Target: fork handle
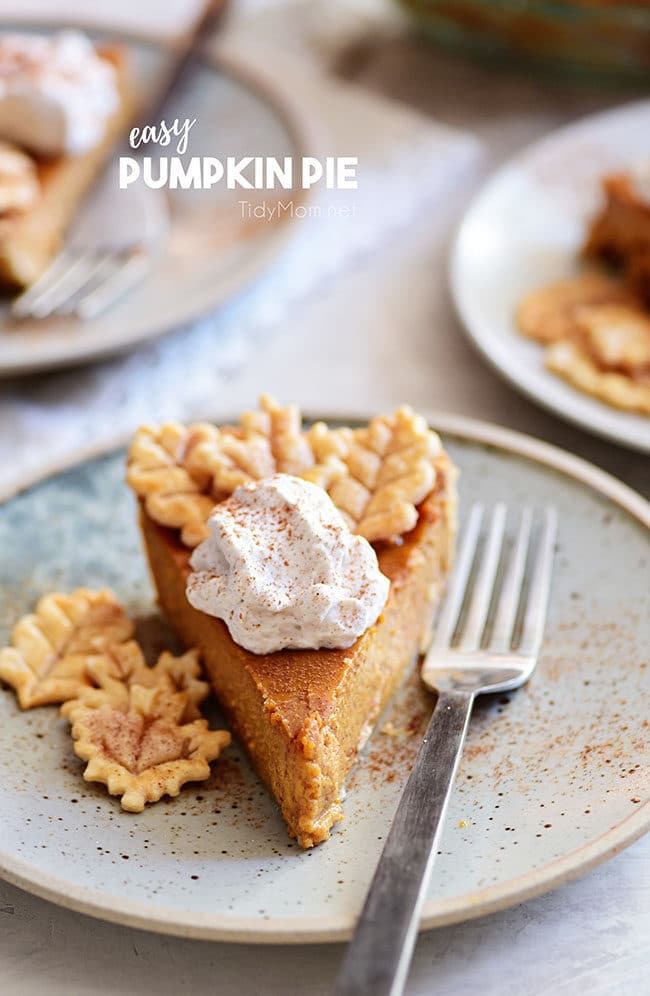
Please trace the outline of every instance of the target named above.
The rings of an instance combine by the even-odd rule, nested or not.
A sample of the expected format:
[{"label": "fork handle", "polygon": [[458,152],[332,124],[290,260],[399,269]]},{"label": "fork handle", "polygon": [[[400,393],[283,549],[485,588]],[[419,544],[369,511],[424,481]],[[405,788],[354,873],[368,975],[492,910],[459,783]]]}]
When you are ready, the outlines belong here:
[{"label": "fork handle", "polygon": [[399,996],[403,991],[415,944],[420,915],[449,798],[462,750],[474,697],[471,692],[447,691],[440,694],[421,747],[403,793],[352,939],[348,947],[336,987],[336,996]]}]

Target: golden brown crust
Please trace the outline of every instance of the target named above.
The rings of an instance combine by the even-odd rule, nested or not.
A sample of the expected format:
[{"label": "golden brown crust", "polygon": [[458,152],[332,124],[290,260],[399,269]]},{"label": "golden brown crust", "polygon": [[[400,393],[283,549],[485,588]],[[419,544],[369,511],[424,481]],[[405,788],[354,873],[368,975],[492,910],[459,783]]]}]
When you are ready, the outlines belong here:
[{"label": "golden brown crust", "polygon": [[237,486],[281,472],[294,474],[315,483],[327,491],[352,530],[370,541],[395,540],[416,526],[417,507],[436,486],[436,462],[442,452],[439,439],[422,418],[405,406],[390,415],[376,417],[367,427],[333,429],[321,422],[304,431],[299,410],[293,406],[280,406],[271,398],[262,396],[259,411],[244,413],[238,426],[221,429],[202,423],[186,427],[173,423],[139,429],[129,449],[127,481],[144,503],[149,516],[161,525],[180,530],[181,541],[189,548],[198,544],[209,534],[206,521],[214,504],[230,494]]}]

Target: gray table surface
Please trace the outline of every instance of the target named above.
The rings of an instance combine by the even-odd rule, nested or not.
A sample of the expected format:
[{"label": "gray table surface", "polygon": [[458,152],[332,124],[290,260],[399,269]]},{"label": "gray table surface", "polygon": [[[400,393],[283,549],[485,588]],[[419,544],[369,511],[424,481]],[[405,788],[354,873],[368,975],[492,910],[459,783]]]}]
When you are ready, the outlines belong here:
[{"label": "gray table surface", "polygon": [[[447,241],[440,238],[440,224],[449,234],[471,192],[469,187],[437,213],[435,227],[426,216],[376,254],[304,304],[222,393],[220,406],[231,411],[251,402],[262,388],[315,409],[337,406],[372,410],[404,400],[423,408],[453,411],[515,427],[566,448],[602,466],[645,493],[650,494],[649,460],[572,428],[523,399],[485,367],[465,339],[454,318],[444,282]],[[520,996],[642,994],[650,992],[650,838],[643,839],[582,879],[548,895],[488,917],[420,936],[407,991],[412,996],[439,993],[449,996]],[[159,993],[324,994],[330,992],[342,951],[339,945],[264,948],[179,940],[102,923],[56,907],[0,881],[0,994]],[[483,173],[530,140],[564,122],[635,96],[619,92],[588,90],[472,68],[444,56],[390,28],[364,37],[354,46],[325,46],[321,54],[340,72],[435,117],[478,133],[488,147]],[[332,329],[346,328],[345,345],[332,349]]]}]

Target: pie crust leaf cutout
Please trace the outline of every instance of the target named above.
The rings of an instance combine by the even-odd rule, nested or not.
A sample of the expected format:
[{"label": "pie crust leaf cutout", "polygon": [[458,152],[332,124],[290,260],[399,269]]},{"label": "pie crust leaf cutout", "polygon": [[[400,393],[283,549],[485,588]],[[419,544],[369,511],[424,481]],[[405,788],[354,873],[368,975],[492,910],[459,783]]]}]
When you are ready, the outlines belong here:
[{"label": "pie crust leaf cutout", "polygon": [[92,684],[88,671],[89,664],[107,660],[112,650],[130,639],[134,627],[110,590],[95,591],[81,588],[70,594],[50,593],[40,599],[35,612],[20,619],[13,629],[11,646],[0,649],[0,678],[15,690],[21,708],[26,709],[76,698]]},{"label": "pie crust leaf cutout", "polygon": [[546,365],[548,369],[560,376],[577,389],[619,409],[650,415],[650,383],[637,382],[623,373],[603,369],[596,364],[591,355],[576,342],[570,341],[560,341],[550,346],[546,353]]},{"label": "pie crust leaf cutout", "polygon": [[154,667],[147,669],[140,683],[147,687],[158,687],[161,691],[161,696],[171,696],[179,692],[185,693],[187,702],[180,719],[185,723],[201,718],[201,713],[198,707],[210,694],[210,686],[208,682],[201,679],[202,671],[199,650],[192,649],[177,657],[168,652],[163,652]]},{"label": "pie crust leaf cutout", "polygon": [[626,285],[597,270],[585,272],[575,277],[550,284],[530,293],[523,298],[518,307],[516,317],[517,325],[523,335],[545,344],[572,337],[577,330],[576,318],[579,308],[614,304],[639,308],[639,300]]},{"label": "pie crust leaf cutout", "polygon": [[582,307],[577,314],[578,330],[580,334],[580,340],[597,363],[602,369],[622,372],[633,378],[644,379],[650,384],[650,317],[639,310],[619,305],[606,305],[597,307]]},{"label": "pie crust leaf cutout", "polygon": [[422,418],[404,406],[391,415],[376,417],[367,427],[331,429],[321,421],[305,431],[299,410],[291,405],[283,407],[266,395],[260,399],[260,410],[243,413],[239,425],[222,428],[200,424],[184,428],[173,422],[156,428],[147,425],[138,431],[130,448],[127,481],[144,504],[147,514],[161,525],[180,530],[182,543],[192,548],[208,535],[206,521],[215,503],[222,500],[243,484],[283,471],[306,479],[326,489],[351,529],[371,541],[394,541],[414,527],[418,516],[417,507],[436,486],[436,460],[442,455],[441,443]]},{"label": "pie crust leaf cutout", "polygon": [[180,529],[183,542],[189,546],[198,545],[208,534],[206,521],[214,504],[213,499],[202,490],[210,485],[211,476],[205,465],[193,458],[193,451],[200,443],[209,441],[210,433],[203,433],[199,424],[188,429],[175,423],[167,423],[158,428],[146,426],[139,430],[130,448],[127,481],[137,495],[144,499],[147,509],[154,520],[165,526]]},{"label": "pie crust leaf cutout", "polygon": [[[96,703],[100,705],[108,701],[122,708],[129,700],[129,686],[136,684],[148,688],[160,689],[161,698],[173,696],[180,692],[184,693],[187,701],[182,716],[182,722],[190,722],[201,717],[199,706],[209,695],[210,689],[209,683],[201,679],[202,672],[199,652],[192,649],[177,657],[166,651],[161,654],[155,666],[151,667],[147,665],[140,647],[134,640],[121,645],[110,647],[106,655],[89,661],[88,674],[94,687],[84,688],[79,697],[86,704]],[[63,715],[67,715],[68,706],[62,708]]]},{"label": "pie crust leaf cutout", "polygon": [[84,780],[105,783],[110,794],[120,796],[123,810],[140,813],[147,803],[158,801],[163,795],[177,796],[185,782],[205,780],[210,775],[210,762],[215,760],[231,740],[229,732],[209,730],[207,720],[199,718],[185,723],[184,715],[188,707],[188,694],[184,692],[171,692],[159,685],[152,687],[133,684],[125,686],[126,696],[118,703],[109,691],[88,701],[67,702],[62,710],[71,723],[75,754],[88,763],[84,772]]},{"label": "pie crust leaf cutout", "polygon": [[435,460],[441,453],[441,444],[436,434],[431,431],[423,418],[404,405],[390,416],[378,416],[365,428],[352,431],[348,453],[344,458],[349,474],[334,481],[328,492],[336,504],[346,515],[352,530],[370,541],[393,540],[415,527],[418,516],[417,507],[434,488],[436,480]]}]

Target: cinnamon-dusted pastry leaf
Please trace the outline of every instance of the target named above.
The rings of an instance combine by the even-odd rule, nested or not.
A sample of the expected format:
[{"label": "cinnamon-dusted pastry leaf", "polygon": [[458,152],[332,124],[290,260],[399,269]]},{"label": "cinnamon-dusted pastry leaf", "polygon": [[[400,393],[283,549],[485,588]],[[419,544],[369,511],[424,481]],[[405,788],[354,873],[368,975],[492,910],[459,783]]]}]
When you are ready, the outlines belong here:
[{"label": "cinnamon-dusted pastry leaf", "polygon": [[231,741],[228,731],[211,731],[206,720],[183,721],[189,701],[187,692],[170,693],[162,686],[146,687],[134,683],[126,687],[126,697],[118,704],[108,690],[102,699],[96,695],[92,701],[79,700],[67,703],[62,710],[70,721],[75,753],[88,763],[83,775],[86,781],[97,781],[106,785],[110,794],[121,796],[122,809],[133,812],[141,812],[147,803],[158,801],[163,795],[177,796],[185,782],[205,780],[210,774],[210,764]]},{"label": "cinnamon-dusted pastry leaf", "polygon": [[519,329],[523,335],[544,343],[549,343],[572,337],[577,331],[577,310],[585,306],[616,304],[632,307],[639,307],[639,300],[624,283],[594,269],[569,279],[554,282],[526,295],[518,305],[516,319]]},{"label": "cinnamon-dusted pastry leaf", "polygon": [[329,489],[330,497],[346,517],[352,530],[372,542],[379,540],[393,540],[414,528],[418,517],[417,506],[434,488],[436,477],[435,460],[441,451],[439,439],[428,427],[424,419],[405,406],[397,410],[393,415],[377,417],[365,428],[352,431],[348,453],[343,459],[350,473],[334,481]]},{"label": "cinnamon-dusted pastry leaf", "polygon": [[434,488],[436,477],[435,459],[440,452],[439,440],[422,419],[405,406],[392,415],[373,419],[369,426],[359,429],[331,429],[321,421],[304,432],[299,411],[295,406],[281,406],[265,395],[260,401],[261,411],[244,413],[237,427],[189,426],[164,425],[156,429],[147,426],[139,430],[130,449],[127,481],[144,503],[148,516],[162,525],[179,529],[183,543],[192,548],[208,535],[205,523],[214,503],[230,495],[239,485],[280,472],[302,477],[326,489],[352,529],[371,540],[394,540],[414,526],[417,519],[416,507]]},{"label": "cinnamon-dusted pastry leaf", "polygon": [[92,683],[88,673],[89,662],[108,659],[112,648],[130,639],[134,627],[110,590],[96,591],[81,588],[70,594],[52,593],[40,598],[35,613],[24,616],[14,627],[11,646],[0,649],[0,678],[15,689],[20,706],[24,709],[46,704],[63,702],[75,698]]},{"label": "cinnamon-dusted pastry leaf", "polygon": [[650,415],[650,382],[644,383],[622,373],[603,369],[597,365],[593,358],[580,343],[572,341],[561,341],[553,344],[546,350],[546,365],[548,369],[562,377],[574,387],[612,406],[628,411]]},{"label": "cinnamon-dusted pastry leaf", "polygon": [[[209,684],[201,679],[200,656],[198,650],[190,650],[177,657],[166,651],[160,655],[155,666],[147,666],[140,646],[133,640],[125,644],[111,648],[111,652],[104,657],[90,660],[87,672],[95,687],[83,689],[79,697],[87,704],[110,701],[120,707],[128,702],[130,686],[136,684],[149,688],[158,688],[162,695],[169,697],[181,692],[186,695],[187,704],[182,716],[183,723],[192,721],[202,716],[198,707],[209,695]],[[67,703],[61,710],[65,716],[75,703]]]}]

